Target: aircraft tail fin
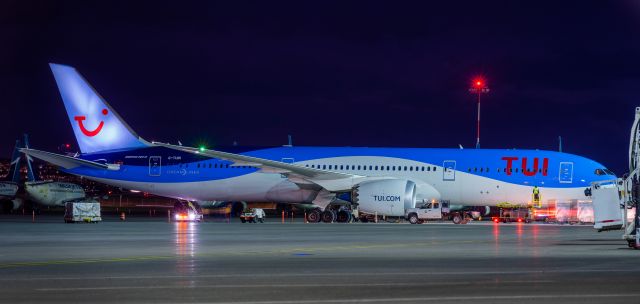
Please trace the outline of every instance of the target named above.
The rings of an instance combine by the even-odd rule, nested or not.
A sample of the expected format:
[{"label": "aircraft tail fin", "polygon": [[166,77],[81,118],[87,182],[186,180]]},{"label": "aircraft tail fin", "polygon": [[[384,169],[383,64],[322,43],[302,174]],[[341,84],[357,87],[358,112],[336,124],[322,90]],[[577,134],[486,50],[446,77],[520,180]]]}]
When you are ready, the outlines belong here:
[{"label": "aircraft tail fin", "polygon": [[[25,155],[27,167],[27,180],[31,182],[37,181],[38,177],[37,173],[33,170],[33,166],[32,164],[33,160],[31,156],[27,155]],[[24,134],[24,136],[22,148],[26,148],[28,149],[30,148],[28,138],[28,134]],[[21,151],[17,151],[18,155]],[[16,153],[15,150],[14,153]]]},{"label": "aircraft tail fin", "polygon": [[20,140],[16,140],[16,142],[10,161],[10,169],[6,179],[13,182],[17,183],[21,180],[20,179],[21,155],[19,149],[21,147],[21,143]]},{"label": "aircraft tail fin", "polygon": [[51,68],[81,152],[86,153],[102,152],[116,150],[126,150],[150,146],[148,142],[138,136],[115,111],[80,74],[75,68],[65,65],[50,63]]}]

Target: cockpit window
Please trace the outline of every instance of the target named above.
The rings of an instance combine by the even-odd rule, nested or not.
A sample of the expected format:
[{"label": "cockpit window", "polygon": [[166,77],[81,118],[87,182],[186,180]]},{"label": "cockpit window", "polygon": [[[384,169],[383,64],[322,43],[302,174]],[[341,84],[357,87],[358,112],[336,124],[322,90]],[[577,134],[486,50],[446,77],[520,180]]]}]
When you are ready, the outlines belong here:
[{"label": "cockpit window", "polygon": [[596,169],[595,172],[596,175],[614,175],[616,174],[611,171],[603,168],[604,169]]}]

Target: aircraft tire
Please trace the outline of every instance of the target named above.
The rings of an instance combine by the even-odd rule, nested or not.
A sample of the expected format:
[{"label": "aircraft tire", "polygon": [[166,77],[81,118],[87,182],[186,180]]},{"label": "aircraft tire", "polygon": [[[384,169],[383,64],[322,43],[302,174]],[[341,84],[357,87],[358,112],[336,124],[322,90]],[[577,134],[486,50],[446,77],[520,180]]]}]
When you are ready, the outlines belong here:
[{"label": "aircraft tire", "polygon": [[317,209],[316,209],[312,211],[307,215],[307,221],[311,223],[316,223],[320,222],[321,218],[321,211]]},{"label": "aircraft tire", "polygon": [[338,212],[336,218],[336,222],[343,223],[347,223],[349,222],[351,218],[351,214],[348,212],[344,210],[342,210]]},{"label": "aircraft tire", "polygon": [[326,211],[322,212],[322,221],[326,223],[331,223],[335,221],[336,219],[336,214],[334,211],[330,210],[324,210]]}]

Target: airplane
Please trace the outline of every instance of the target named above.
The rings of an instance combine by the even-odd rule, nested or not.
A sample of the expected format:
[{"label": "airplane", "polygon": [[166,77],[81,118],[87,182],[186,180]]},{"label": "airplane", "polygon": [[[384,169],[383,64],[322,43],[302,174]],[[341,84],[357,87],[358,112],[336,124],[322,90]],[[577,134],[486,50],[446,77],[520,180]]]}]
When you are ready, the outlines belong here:
[{"label": "airplane", "polygon": [[[67,202],[87,199],[86,194],[82,186],[73,183],[49,180],[41,180],[36,172],[33,168],[31,157],[27,156],[26,158],[27,170],[27,180],[24,185],[25,187],[26,198],[40,207],[63,207]],[[23,143],[25,148],[29,148],[28,134],[24,134],[24,139]]]},{"label": "airplane", "polygon": [[20,172],[22,161],[19,148],[29,148],[28,137],[25,133],[24,141],[16,140],[16,146],[11,161],[11,167],[8,177],[10,181],[0,182],[0,200],[2,200],[2,211],[6,213],[20,208],[25,200],[34,204],[32,209],[37,209],[37,207],[60,207],[64,206],[66,202],[81,200],[87,198],[84,189],[79,185],[73,183],[48,180],[39,180],[38,175],[33,168],[31,156],[26,156],[27,179],[24,183],[24,195],[16,195],[20,184]]},{"label": "airplane", "polygon": [[109,185],[148,192],[156,195],[191,201],[214,201],[275,202],[301,204],[312,204],[317,207],[308,216],[310,221],[334,222],[338,217],[336,205],[356,206],[360,214],[374,214],[392,216],[404,216],[405,209],[435,200],[463,206],[532,206],[532,190],[537,187],[541,196],[540,205],[555,201],[586,200],[591,181],[616,178],[613,173],[597,162],[577,155],[552,151],[503,149],[389,148],[339,147],[309,147],[287,146],[263,148],[232,147],[218,150],[147,141],[139,136],[72,66],[50,63],[51,68],[81,153],[74,157],[28,148],[21,149],[21,152],[59,166],[63,171]]},{"label": "airplane", "polygon": [[19,140],[17,140],[12,156],[10,160],[10,168],[7,176],[6,176],[4,181],[0,181],[0,201],[2,204],[2,211],[6,213],[20,205],[21,203],[16,197],[18,190],[18,185],[20,181],[21,176],[20,175],[21,157],[19,149],[21,145]]}]

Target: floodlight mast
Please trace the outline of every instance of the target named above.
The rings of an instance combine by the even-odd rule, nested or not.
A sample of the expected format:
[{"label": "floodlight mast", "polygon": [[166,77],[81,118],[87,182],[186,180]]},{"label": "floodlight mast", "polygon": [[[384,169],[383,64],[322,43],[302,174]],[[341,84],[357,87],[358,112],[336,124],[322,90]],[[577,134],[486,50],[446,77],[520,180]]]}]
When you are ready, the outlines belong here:
[{"label": "floodlight mast", "polygon": [[471,88],[468,90],[472,93],[477,94],[478,97],[477,102],[478,106],[477,113],[477,135],[476,148],[479,149],[480,147],[480,123],[481,95],[484,93],[488,93],[489,89],[486,85],[485,80],[481,77],[476,77],[472,82]]}]

